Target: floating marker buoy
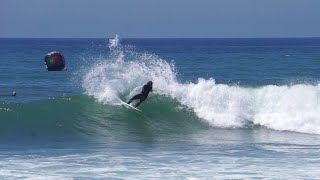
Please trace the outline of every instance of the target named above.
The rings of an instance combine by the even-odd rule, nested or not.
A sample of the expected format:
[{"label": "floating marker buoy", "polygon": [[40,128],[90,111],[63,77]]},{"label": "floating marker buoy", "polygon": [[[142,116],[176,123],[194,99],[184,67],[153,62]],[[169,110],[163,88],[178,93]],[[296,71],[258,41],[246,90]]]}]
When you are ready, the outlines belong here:
[{"label": "floating marker buoy", "polygon": [[50,71],[60,71],[64,69],[65,67],[65,61],[64,57],[60,52],[56,51],[48,53],[45,57],[45,63],[47,67],[47,70]]}]

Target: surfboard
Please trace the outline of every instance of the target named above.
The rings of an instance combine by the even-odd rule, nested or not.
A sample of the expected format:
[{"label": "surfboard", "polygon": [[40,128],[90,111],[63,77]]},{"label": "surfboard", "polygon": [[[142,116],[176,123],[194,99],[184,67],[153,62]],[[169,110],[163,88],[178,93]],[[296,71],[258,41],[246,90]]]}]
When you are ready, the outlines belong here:
[{"label": "surfboard", "polygon": [[129,108],[133,109],[134,110],[142,113],[142,111],[132,106],[131,105],[124,102],[122,104]]}]

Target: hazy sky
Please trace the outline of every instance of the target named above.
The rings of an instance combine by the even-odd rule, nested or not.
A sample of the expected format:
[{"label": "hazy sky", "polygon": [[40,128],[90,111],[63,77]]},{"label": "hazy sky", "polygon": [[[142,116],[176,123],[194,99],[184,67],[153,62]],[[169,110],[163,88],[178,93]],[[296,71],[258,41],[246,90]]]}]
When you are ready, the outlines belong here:
[{"label": "hazy sky", "polygon": [[0,37],[91,37],[110,37],[117,34],[122,38],[134,37],[138,38],[163,37],[173,38],[186,37],[215,37],[219,38],[224,37],[320,37],[320,0],[0,0]]}]

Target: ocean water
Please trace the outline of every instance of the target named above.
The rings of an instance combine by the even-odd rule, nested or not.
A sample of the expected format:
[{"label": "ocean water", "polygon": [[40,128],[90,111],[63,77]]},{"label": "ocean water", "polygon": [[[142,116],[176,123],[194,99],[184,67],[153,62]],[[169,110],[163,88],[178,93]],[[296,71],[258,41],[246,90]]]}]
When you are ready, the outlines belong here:
[{"label": "ocean water", "polygon": [[[172,179],[320,179],[320,38],[234,39],[122,39],[116,36],[110,39],[16,39],[0,38],[0,179]],[[142,86],[151,79],[154,83],[154,90],[139,108],[142,113],[129,109],[121,104],[140,91]],[[68,71],[48,72],[44,64],[45,55],[52,51],[59,51],[65,56]],[[16,97],[9,96],[13,91],[18,92]]]}]

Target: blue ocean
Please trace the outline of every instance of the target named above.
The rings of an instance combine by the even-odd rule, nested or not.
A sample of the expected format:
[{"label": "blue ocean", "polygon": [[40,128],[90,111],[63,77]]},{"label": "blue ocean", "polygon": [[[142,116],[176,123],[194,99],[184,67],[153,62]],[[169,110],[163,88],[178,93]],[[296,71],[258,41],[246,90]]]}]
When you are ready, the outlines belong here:
[{"label": "blue ocean", "polygon": [[[320,179],[320,38],[259,38],[175,39],[127,39],[116,36],[109,39],[64,39],[0,38],[0,179]],[[154,91],[139,107],[140,113],[122,104],[141,91],[142,86],[152,80]],[[65,56],[67,71],[47,71],[44,61],[46,54],[53,51],[58,51]],[[10,96],[14,90],[18,95]]]}]

